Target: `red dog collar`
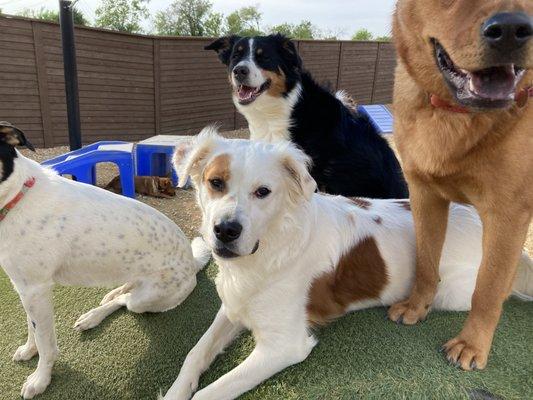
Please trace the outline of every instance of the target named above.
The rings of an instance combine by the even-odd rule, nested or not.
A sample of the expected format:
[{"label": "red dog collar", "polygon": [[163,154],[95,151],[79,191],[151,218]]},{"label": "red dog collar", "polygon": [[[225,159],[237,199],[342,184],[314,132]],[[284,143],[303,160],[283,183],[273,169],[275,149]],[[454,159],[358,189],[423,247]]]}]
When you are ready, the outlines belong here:
[{"label": "red dog collar", "polygon": [[[439,108],[444,109],[451,112],[460,113],[470,113],[470,110],[466,107],[450,103],[442,99],[433,93],[430,97],[430,104],[435,108]],[[530,97],[533,97],[533,87],[529,87],[520,90],[515,96],[515,101],[519,108],[523,108],[527,103]]]},{"label": "red dog collar", "polygon": [[31,177],[24,184],[20,192],[9,202],[0,210],[0,221],[4,220],[9,212],[19,203],[29,189],[34,186],[35,182],[35,178]]}]

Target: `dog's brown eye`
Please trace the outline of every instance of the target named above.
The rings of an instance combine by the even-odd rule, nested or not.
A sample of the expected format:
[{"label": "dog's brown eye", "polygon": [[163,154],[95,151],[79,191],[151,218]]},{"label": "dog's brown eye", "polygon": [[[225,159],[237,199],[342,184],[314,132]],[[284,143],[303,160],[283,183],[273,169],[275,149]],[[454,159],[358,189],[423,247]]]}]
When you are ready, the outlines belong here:
[{"label": "dog's brown eye", "polygon": [[254,193],[254,194],[257,198],[262,199],[268,196],[271,192],[271,190],[266,187],[259,187]]},{"label": "dog's brown eye", "polygon": [[220,179],[216,178],[212,179],[210,179],[209,182],[212,188],[217,191],[223,191],[225,186],[225,182]]}]

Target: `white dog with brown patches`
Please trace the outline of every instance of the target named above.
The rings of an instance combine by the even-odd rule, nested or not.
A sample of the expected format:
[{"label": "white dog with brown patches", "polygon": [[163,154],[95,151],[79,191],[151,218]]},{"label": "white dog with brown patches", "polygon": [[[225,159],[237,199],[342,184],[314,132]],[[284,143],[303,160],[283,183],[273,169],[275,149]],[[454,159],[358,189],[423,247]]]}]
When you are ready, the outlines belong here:
[{"label": "white dog with brown patches", "polygon": [[27,400],[43,392],[51,381],[51,372],[58,353],[54,324],[52,289],[54,285],[104,286],[123,285],[105,296],[100,306],[81,316],[75,324],[75,329],[84,330],[95,327],[106,317],[123,306],[136,313],[165,311],[173,308],[187,298],[196,285],[196,273],[208,260],[211,254],[193,250],[184,234],[171,220],[147,205],[92,186],[68,180],[24,157],[14,149],[18,145],[31,147],[20,130],[5,121],[0,123],[0,264],[11,280],[20,297],[27,315],[28,335],[27,343],[17,349],[13,357],[14,361],[26,361],[39,354],[37,369],[24,383],[21,394]]},{"label": "white dog with brown patches", "polygon": [[[175,161],[182,177],[190,174],[197,189],[197,198],[203,214],[202,233],[206,243],[212,250],[219,269],[215,284],[223,303],[212,325],[188,355],[175,382],[165,395],[166,400],[219,400],[234,399],[283,369],[306,359],[316,342],[310,331],[314,323],[325,323],[348,312],[374,306],[389,305],[405,297],[409,292],[415,273],[415,235],[408,201],[352,199],[315,193],[316,184],[307,171],[309,158],[292,144],[278,144],[222,139],[209,129],[201,133],[191,151],[178,151]],[[440,268],[441,281],[433,308],[445,310],[468,310],[481,257],[481,225],[476,213],[469,207],[453,205],[450,213],[449,228]],[[200,376],[223,350],[244,329],[251,329],[257,346],[244,362],[216,381],[195,394]],[[525,254],[522,261],[523,267],[531,267],[531,261]]]}]

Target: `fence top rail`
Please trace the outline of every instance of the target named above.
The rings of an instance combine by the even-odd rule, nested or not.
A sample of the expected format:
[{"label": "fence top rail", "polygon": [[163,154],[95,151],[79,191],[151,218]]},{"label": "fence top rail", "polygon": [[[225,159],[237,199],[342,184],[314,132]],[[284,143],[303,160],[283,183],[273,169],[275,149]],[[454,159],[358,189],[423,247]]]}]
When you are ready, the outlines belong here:
[{"label": "fence top rail", "polygon": [[[199,41],[214,40],[217,38],[213,37],[183,36],[171,36],[147,34],[133,33],[123,32],[109,29],[79,25],[75,25],[75,29],[79,29],[93,31],[109,33],[126,36],[153,39],[176,40],[195,40]],[[392,42],[386,41],[375,41],[361,40],[363,41],[345,40],[319,39],[295,39],[295,41],[302,42],[334,43],[375,43],[392,44]],[[26,21],[39,23],[56,26],[59,26],[59,23],[45,20],[25,17],[0,13],[0,18]]]}]

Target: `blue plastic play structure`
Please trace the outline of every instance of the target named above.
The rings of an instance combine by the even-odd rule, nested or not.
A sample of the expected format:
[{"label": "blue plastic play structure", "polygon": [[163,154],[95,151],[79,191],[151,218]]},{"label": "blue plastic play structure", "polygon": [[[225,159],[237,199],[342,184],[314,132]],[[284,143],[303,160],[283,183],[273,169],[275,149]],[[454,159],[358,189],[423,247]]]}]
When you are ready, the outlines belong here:
[{"label": "blue plastic play structure", "polygon": [[379,134],[391,134],[393,131],[393,117],[390,111],[383,105],[362,105],[358,107],[358,111],[363,114],[367,115],[371,123]]},{"label": "blue plastic play structure", "polygon": [[156,176],[165,177],[171,175],[172,179],[173,185],[177,187],[178,179],[174,170],[171,166],[172,155],[174,151],[174,147],[163,145],[146,145],[138,144],[136,148],[137,166],[137,172],[138,176]]},{"label": "blue plastic play structure", "polygon": [[132,143],[120,141],[101,141],[84,147],[78,150],[67,153],[42,163],[42,165],[53,168],[59,175],[71,175],[76,180],[83,183],[94,185],[96,184],[96,164],[104,162],[108,162],[116,164],[119,170],[123,195],[128,197],[135,198],[135,185],[134,181],[135,171],[135,161]]},{"label": "blue plastic play structure", "polygon": [[137,176],[157,176],[164,177],[171,176],[174,186],[178,185],[178,177],[171,165],[172,157],[177,143],[181,140],[189,137],[168,135],[159,135],[139,142],[136,146]]}]

